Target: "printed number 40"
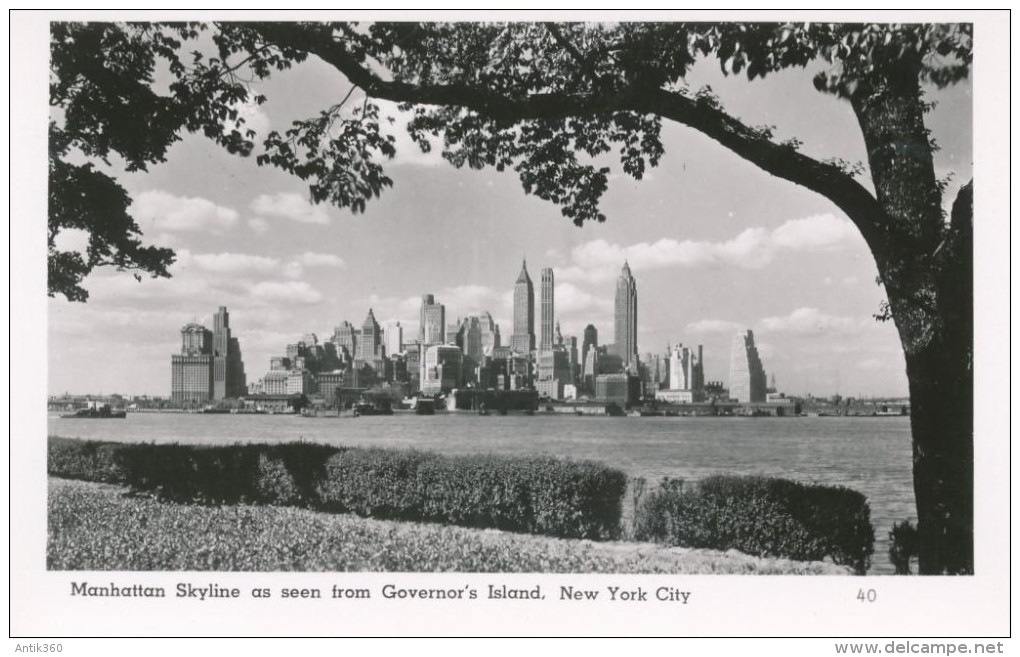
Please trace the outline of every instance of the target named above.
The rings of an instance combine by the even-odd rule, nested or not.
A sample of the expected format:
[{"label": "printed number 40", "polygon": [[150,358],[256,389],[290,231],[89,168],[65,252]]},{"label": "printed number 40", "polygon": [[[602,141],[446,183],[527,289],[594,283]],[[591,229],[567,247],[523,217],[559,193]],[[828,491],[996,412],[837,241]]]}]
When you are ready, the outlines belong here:
[{"label": "printed number 40", "polygon": [[875,602],[877,599],[877,593],[875,589],[859,589],[857,596],[857,599],[862,602]]}]

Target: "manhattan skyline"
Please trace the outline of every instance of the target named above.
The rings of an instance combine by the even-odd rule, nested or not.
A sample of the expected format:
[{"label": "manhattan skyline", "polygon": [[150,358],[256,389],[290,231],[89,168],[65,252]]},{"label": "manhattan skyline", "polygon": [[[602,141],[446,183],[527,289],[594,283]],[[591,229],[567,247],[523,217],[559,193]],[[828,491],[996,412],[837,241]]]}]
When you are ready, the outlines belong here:
[{"label": "manhattan skyline", "polygon": [[[687,129],[664,124],[665,157],[640,183],[624,176],[615,162],[604,204],[607,222],[576,229],[555,206],[524,194],[513,172],[457,170],[433,154],[424,155],[397,129],[397,158],[386,166],[395,183],[361,215],[307,202],[307,189],[298,181],[188,136],[170,150],[168,162],[145,173],[116,174],[135,199],[132,208],[147,242],[177,249],[172,279],[135,281],[129,274],[102,271],[87,279],[88,304],[49,299],[48,391],[168,395],[167,359],[178,344],[180,327],[193,320],[212,324],[206,309],[226,305],[247,362],[261,366],[284,345],[309,332],[326,335],[343,320],[359,325],[371,307],[382,326],[399,320],[407,336],[417,335],[422,294],[430,293],[446,307],[446,321],[488,310],[508,343],[513,327],[512,291],[523,253],[535,268],[555,270],[555,313],[564,334],[581,338],[588,323],[611,340],[615,283],[622,263],[628,261],[642,291],[636,342],[641,354],[664,352],[668,343],[705,344],[705,379],[727,380],[729,346],[735,331],[749,328],[760,338],[759,351],[782,389],[792,393],[906,395],[903,358],[894,326],[873,320],[884,298],[870,253],[854,227],[830,203],[808,191],[765,174]],[[770,91],[768,104],[744,100],[744,80],[724,78],[710,66],[700,66],[691,79],[710,86],[738,116],[753,124],[777,123],[776,135],[801,139],[812,155],[865,161],[864,149],[848,109],[811,88],[811,70],[787,72],[752,84]],[[263,84],[271,102],[248,111],[253,129],[263,135],[316,112],[349,87],[344,79],[312,60]],[[972,175],[970,81],[929,96],[938,103],[929,118],[941,150],[935,154],[939,176],[953,174],[947,199]]]}]

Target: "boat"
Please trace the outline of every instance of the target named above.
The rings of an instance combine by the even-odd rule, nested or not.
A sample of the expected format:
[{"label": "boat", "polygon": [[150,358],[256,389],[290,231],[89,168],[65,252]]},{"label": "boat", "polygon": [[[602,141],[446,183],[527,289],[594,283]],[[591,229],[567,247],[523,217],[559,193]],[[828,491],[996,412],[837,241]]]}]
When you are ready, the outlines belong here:
[{"label": "boat", "polygon": [[430,399],[418,399],[415,405],[415,413],[418,415],[435,415],[436,406],[435,401]]},{"label": "boat", "polygon": [[354,412],[356,416],[393,415],[393,410],[388,404],[382,405],[364,404],[360,404],[355,407]]},{"label": "boat", "polygon": [[109,405],[102,405],[78,410],[70,414],[63,414],[59,417],[67,419],[125,419],[127,414],[125,410],[113,411]]}]

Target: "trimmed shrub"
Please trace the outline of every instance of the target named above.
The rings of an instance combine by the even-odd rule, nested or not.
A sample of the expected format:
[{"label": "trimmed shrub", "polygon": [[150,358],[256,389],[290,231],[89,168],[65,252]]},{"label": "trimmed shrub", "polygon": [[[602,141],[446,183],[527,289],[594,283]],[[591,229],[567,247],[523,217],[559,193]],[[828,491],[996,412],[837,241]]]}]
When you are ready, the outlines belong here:
[{"label": "trimmed shrub", "polygon": [[431,453],[377,449],[351,449],[332,456],[326,464],[327,474],[318,493],[324,508],[380,518],[433,521],[462,525],[565,537],[602,539],[618,537],[627,477],[621,472],[593,462],[578,462],[538,457],[509,457],[486,455],[448,457]]},{"label": "trimmed shrub", "polygon": [[50,436],[48,440],[47,463],[47,471],[51,475],[68,479],[79,479],[89,481],[109,483],[124,483],[123,473],[115,459],[115,452],[124,445],[115,443],[92,441],[84,441]]},{"label": "trimmed shrub", "polygon": [[894,524],[889,534],[890,544],[888,553],[897,575],[911,575],[911,560],[918,556],[918,537],[917,528],[908,520]]},{"label": "trimmed shrub", "polygon": [[658,490],[646,494],[635,515],[634,530],[636,540],[649,540],[680,546],[722,550],[735,549],[752,555],[782,557],[800,560],[822,560],[828,558],[835,563],[850,566],[861,575],[867,571],[874,548],[874,531],[870,522],[870,510],[864,495],[846,488],[804,484],[776,478],[716,476],[686,487],[680,479],[664,479]]},{"label": "trimmed shrub", "polygon": [[622,472],[594,462],[577,462],[546,457],[517,457],[482,455],[453,457],[418,451],[363,448],[350,449],[306,443],[218,445],[83,443],[75,440],[51,439],[50,475],[122,483],[169,501],[206,504],[252,503],[299,506],[380,518],[435,522],[566,537],[602,539],[619,537],[626,478]]},{"label": "trimmed shrub", "polygon": [[340,449],[333,447],[308,443],[292,443],[279,445],[253,444],[218,445],[214,446],[169,444],[125,444],[117,453],[116,458],[124,474],[124,482],[138,490],[152,492],[169,501],[214,504],[232,504],[242,502],[288,505],[315,505],[314,493],[326,459]]}]

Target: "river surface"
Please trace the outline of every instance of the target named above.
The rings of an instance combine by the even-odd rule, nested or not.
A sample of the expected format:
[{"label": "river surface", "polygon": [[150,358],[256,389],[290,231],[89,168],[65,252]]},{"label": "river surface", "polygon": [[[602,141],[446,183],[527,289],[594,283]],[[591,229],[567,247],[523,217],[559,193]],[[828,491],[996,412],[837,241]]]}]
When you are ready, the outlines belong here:
[{"label": "river surface", "polygon": [[[104,421],[49,418],[50,435],[117,441],[205,443],[312,441],[334,444],[426,449],[449,454],[483,453],[540,454],[601,461],[653,483],[666,476],[695,480],[714,474],[751,474],[783,477],[803,482],[847,486],[868,496],[876,538],[871,574],[893,573],[888,557],[888,534],[894,522],[909,519],[917,523],[911,475],[910,418],[805,417],[801,418],[679,417],[612,418],[564,416],[479,416],[471,414],[440,414],[425,417],[408,414],[354,418],[307,418],[292,416],[144,413],[129,413],[127,419]],[[630,496],[624,499],[625,514],[630,515]]]}]

